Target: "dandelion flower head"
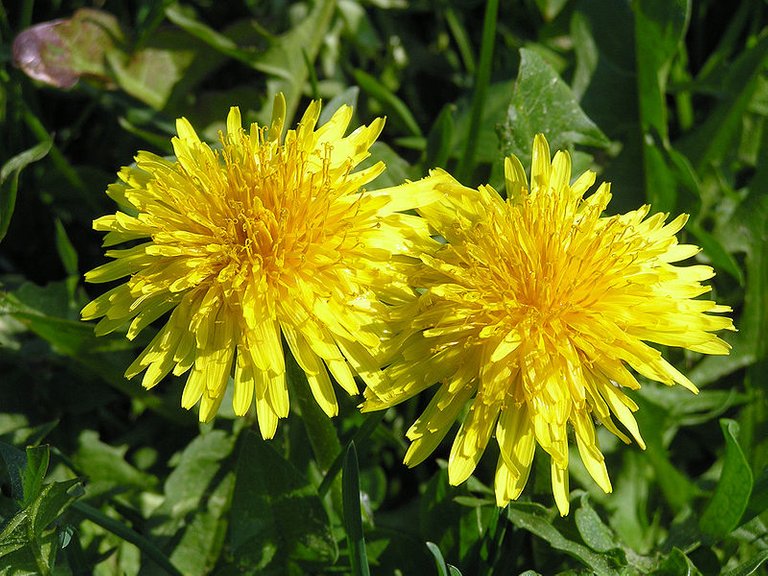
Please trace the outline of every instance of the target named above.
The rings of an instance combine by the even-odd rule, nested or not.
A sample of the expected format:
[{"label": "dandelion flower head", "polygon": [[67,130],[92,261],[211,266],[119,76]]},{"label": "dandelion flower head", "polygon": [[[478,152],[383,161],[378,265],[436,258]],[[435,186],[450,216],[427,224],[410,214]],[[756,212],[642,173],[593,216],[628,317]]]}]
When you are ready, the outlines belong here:
[{"label": "dandelion flower head", "polygon": [[350,394],[358,393],[355,374],[374,383],[381,373],[374,357],[387,326],[384,317],[385,301],[396,301],[410,294],[403,272],[391,256],[416,236],[411,224],[420,219],[395,212],[413,207],[401,196],[398,204],[386,191],[370,193],[363,188],[385,169],[382,162],[354,172],[384,127],[381,117],[345,136],[353,110],[343,105],[318,129],[320,103],[311,102],[297,128],[282,136],[286,104],[282,95],[276,96],[270,127],[254,124],[244,131],[239,108],[231,107],[218,150],[201,141],[190,123],[182,117],[176,124],[178,136],[172,139],[175,160],[140,151],[133,166],[123,168],[107,192],[123,210],[95,220],[94,229],[106,232],[105,247],[129,242],[128,248],[106,250],[111,261],[85,274],[88,282],[125,281],[92,301],[82,311],[83,320],[100,318],[95,331],[101,335],[125,326],[131,339],[152,322],[170,313],[164,326],[126,372],[128,378],[144,372],[142,385],[150,389],[171,371],[177,376],[189,372],[180,403],[187,409],[199,404],[199,420],[208,421],[217,411],[231,376],[234,382],[233,409],[242,416],[254,402],[262,435],[267,438],[274,435],[278,419],[288,415],[289,403],[283,341],[305,373],[315,399],[326,413],[333,416],[339,408],[329,374]]},{"label": "dandelion flower head", "polygon": [[471,475],[494,432],[500,453],[495,474],[495,493],[499,507],[518,497],[526,484],[537,443],[551,458],[551,483],[556,504],[563,515],[568,514],[569,427],[586,470],[604,491],[611,492],[611,484],[596,435],[595,420],[628,444],[627,432],[641,447],[645,447],[633,413],[638,407],[623,391],[640,387],[630,368],[646,378],[670,385],[679,384],[695,392],[697,388],[650,344],[679,347],[706,354],[727,354],[730,347],[713,332],[734,327],[730,319],[719,315],[731,309],[697,297],[710,289],[701,283],[714,275],[707,265],[675,265],[700,251],[696,246],[678,243],[676,236],[688,219],[684,214],[667,223],[665,214],[649,215],[649,205],[623,215],[603,216],[611,196],[609,183],[602,183],[593,194],[583,197],[596,179],[590,170],[571,182],[570,155],[559,151],[552,160],[546,139],[540,134],[534,140],[530,186],[520,161],[514,155],[505,160],[506,200],[489,186],[469,190],[444,173],[437,175],[443,200],[418,210],[436,234],[447,241],[422,256],[425,270],[413,280],[424,292],[417,305],[407,305],[405,316],[410,317],[411,331],[400,354],[388,368],[389,382],[384,389],[368,388],[364,410],[381,409],[404,400],[439,382],[439,389],[407,434],[411,442],[405,462],[412,467],[425,459],[438,445],[468,403],[469,408],[452,445],[448,465],[449,481],[456,486]]}]

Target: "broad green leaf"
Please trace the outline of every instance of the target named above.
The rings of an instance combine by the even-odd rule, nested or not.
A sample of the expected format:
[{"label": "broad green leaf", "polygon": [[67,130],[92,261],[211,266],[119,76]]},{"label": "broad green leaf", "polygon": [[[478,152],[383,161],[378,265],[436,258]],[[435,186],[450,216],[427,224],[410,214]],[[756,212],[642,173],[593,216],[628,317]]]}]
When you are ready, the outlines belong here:
[{"label": "broad green leaf", "polygon": [[755,91],[759,85],[758,78],[768,63],[768,35],[763,35],[761,39],[739,55],[723,76],[719,88],[719,101],[715,109],[708,115],[707,119],[692,130],[676,145],[691,161],[693,165],[699,172],[709,164],[719,162],[728,157],[733,149],[735,139],[742,126],[742,119]]},{"label": "broad green leaf", "polygon": [[646,444],[645,456],[654,468],[656,480],[665,498],[672,509],[677,512],[681,511],[699,491],[698,487],[670,461],[666,445],[664,441],[664,432],[669,429],[670,420],[668,412],[645,397],[641,394],[636,394],[632,397],[640,407],[635,416]]},{"label": "broad green leaf", "polygon": [[440,168],[446,169],[448,160],[451,154],[451,147],[453,138],[454,126],[454,120],[453,115],[455,111],[455,105],[448,104],[444,106],[434,123],[432,128],[429,133],[427,140],[425,166],[429,169],[441,167]]},{"label": "broad green leaf", "polygon": [[768,509],[768,468],[765,468],[755,481],[753,487],[748,504],[742,519],[742,523],[748,522]]},{"label": "broad green leaf", "polygon": [[204,576],[210,573],[210,566],[214,565],[220,556],[226,542],[226,519],[229,513],[229,506],[234,485],[234,474],[229,473],[211,494],[206,506],[202,506],[185,522],[183,532],[180,537],[178,531],[175,535],[178,540],[170,556],[170,561],[186,576]]},{"label": "broad green leaf", "polygon": [[226,462],[230,459],[235,437],[220,430],[213,430],[196,437],[182,452],[178,463],[164,485],[165,500],[152,514],[153,519],[162,522],[152,530],[155,540],[166,540],[165,549],[174,546],[169,558],[185,575],[198,576],[208,573],[208,567],[216,562],[224,545],[224,533],[234,486],[234,474],[230,472],[220,480]]},{"label": "broad green leaf", "polygon": [[581,504],[574,514],[576,525],[583,540],[588,546],[597,552],[604,553],[609,551],[618,547],[615,536],[610,528],[602,521],[600,517],[590,504],[588,496],[585,494],[581,499]]},{"label": "broad green leaf", "polygon": [[616,576],[620,573],[609,561],[607,555],[595,553],[587,547],[571,540],[561,533],[552,522],[550,512],[538,505],[533,504],[511,503],[507,510],[509,520],[517,527],[528,531],[549,543],[554,549],[562,551],[576,559],[598,576]]},{"label": "broad green leaf", "polygon": [[654,576],[698,576],[701,574],[685,553],[674,547],[660,562],[656,569],[650,573]]},{"label": "broad green leaf", "polygon": [[[676,186],[677,182],[672,171],[667,164],[663,150],[664,144],[660,139],[654,138],[649,133],[643,140],[642,145],[647,202],[653,206],[655,211],[668,212],[675,209],[677,198]],[[649,131],[656,131],[652,127]]]},{"label": "broad green leaf", "polygon": [[393,186],[397,186],[405,182],[406,178],[412,180],[422,177],[416,174],[414,165],[412,166],[388,145],[380,142],[375,142],[370,149],[370,156],[359,165],[360,169],[363,169],[374,164],[379,161],[384,162],[386,169],[383,173],[376,177],[369,185],[371,189],[378,189]]},{"label": "broad green leaf", "polygon": [[154,533],[172,535],[183,525],[187,515],[199,509],[203,504],[203,497],[211,488],[211,483],[220,471],[223,463],[232,453],[235,438],[220,430],[214,430],[196,437],[181,453],[178,463],[165,482],[164,489],[165,499],[152,515],[167,520],[157,529]]},{"label": "broad green leaf", "polygon": [[663,149],[669,145],[666,100],[666,87],[671,63],[685,34],[690,16],[690,0],[638,0],[632,4],[635,15],[635,33],[640,123],[642,134],[643,163],[645,179],[646,197],[657,211],[669,211],[675,208],[677,196],[674,172],[668,167]]},{"label": "broad green leaf", "polygon": [[268,567],[279,569],[292,562],[333,562],[338,554],[326,512],[312,485],[267,442],[251,432],[246,432],[240,436],[240,449],[236,471],[236,479],[230,514],[229,542],[237,563],[245,574],[253,574]]},{"label": "broad green leaf", "polygon": [[28,518],[31,524],[32,534],[38,537],[74,502],[82,495],[81,479],[72,479],[61,482],[55,482],[45,485],[38,496],[27,509]]},{"label": "broad green leaf", "polygon": [[653,128],[667,142],[666,84],[670,65],[687,30],[691,9],[690,0],[636,0],[632,5],[635,16],[635,34],[639,98],[641,126],[645,132]]},{"label": "broad green leaf", "polygon": [[125,92],[157,110],[163,109],[170,98],[176,85],[184,79],[187,70],[193,63],[198,53],[193,49],[184,46],[179,39],[173,39],[168,42],[158,42],[165,37],[161,36],[153,40],[153,44],[131,54],[118,50],[113,50],[107,53],[107,59],[117,82]]},{"label": "broad green leaf", "polygon": [[39,160],[46,156],[52,145],[52,140],[48,139],[13,157],[4,163],[0,171],[0,242],[7,233],[11,220],[14,211],[18,188],[18,180],[21,170],[30,164]]},{"label": "broad green leaf", "polygon": [[521,64],[514,91],[507,113],[507,118],[500,130],[501,145],[504,156],[514,154],[519,158],[524,166],[530,166],[531,149],[534,137],[538,133],[544,133],[552,151],[561,149],[570,150],[576,145],[580,145],[604,148],[611,144],[600,129],[589,119],[579,105],[571,90],[550,65],[535,51],[521,48]]},{"label": "broad green leaf", "polygon": [[736,421],[728,419],[721,419],[720,424],[725,440],[725,453],[721,475],[713,496],[703,513],[700,520],[700,527],[703,533],[713,540],[717,540],[726,536],[739,525],[750,498],[753,484],[753,479],[751,469],[745,457],[738,440],[739,426]]},{"label": "broad green leaf", "polygon": [[[166,8],[165,12],[168,19],[178,26],[220,52],[238,60],[253,68],[271,76],[266,97],[267,107],[271,107],[272,97],[278,92],[284,92],[287,103],[286,124],[291,125],[306,81],[309,75],[306,62],[314,63],[334,12],[335,2],[331,0],[317,1],[300,23],[283,35],[269,38],[269,47],[264,50],[240,48],[236,41],[212,29],[175,3]],[[268,119],[270,115],[262,110],[261,116]]]},{"label": "broad green leaf", "polygon": [[352,441],[346,451],[342,475],[343,511],[343,521],[347,538],[352,574],[356,576],[368,576],[370,572],[367,557],[365,539],[363,531],[360,498],[359,470],[355,445]]},{"label": "broad green leaf", "polygon": [[575,99],[579,101],[588,88],[599,62],[599,53],[592,32],[590,23],[583,13],[576,11],[571,18],[570,27],[570,34],[573,39],[576,62],[571,88]]},{"label": "broad green leaf", "polygon": [[317,124],[321,126],[329,121],[335,112],[344,105],[348,106],[355,110],[357,109],[357,104],[360,89],[356,86],[352,86],[342,92],[323,105],[320,116]]},{"label": "broad green leaf", "polygon": [[122,490],[131,489],[151,489],[156,483],[157,479],[153,476],[137,469],[125,460],[125,455],[128,450],[129,446],[114,447],[101,441],[97,432],[92,430],[84,430],[80,435],[78,448],[72,459],[79,471],[88,477],[88,493],[90,497],[117,489]]},{"label": "broad green leaf", "polygon": [[49,446],[43,446],[27,447],[26,452],[26,466],[24,470],[22,479],[23,485],[23,501],[22,506],[26,507],[40,494],[48,468],[50,457],[50,453]]},{"label": "broad green leaf", "polygon": [[736,260],[732,254],[728,252],[719,240],[696,223],[691,223],[687,225],[686,230],[694,236],[698,245],[702,248],[710,259],[713,266],[730,274],[733,278],[737,280],[740,286],[744,286],[745,280],[744,273]]}]

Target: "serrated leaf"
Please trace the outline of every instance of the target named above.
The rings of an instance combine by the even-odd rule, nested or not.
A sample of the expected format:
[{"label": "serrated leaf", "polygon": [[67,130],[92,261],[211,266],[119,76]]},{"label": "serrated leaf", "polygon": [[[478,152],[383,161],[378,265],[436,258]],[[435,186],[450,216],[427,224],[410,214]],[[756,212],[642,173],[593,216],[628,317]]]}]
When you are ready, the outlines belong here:
[{"label": "serrated leaf", "polygon": [[225,543],[226,517],[229,512],[229,505],[234,484],[234,474],[230,473],[218,485],[211,495],[206,505],[201,507],[186,519],[182,535],[176,534],[177,542],[170,556],[170,561],[186,576],[202,576],[210,574],[210,566],[214,565]]},{"label": "serrated leaf", "polygon": [[552,150],[571,149],[576,144],[601,148],[607,147],[610,143],[608,139],[592,120],[584,113],[571,90],[552,67],[535,51],[527,49],[520,49],[521,60],[520,68],[505,123],[500,130],[502,151],[505,156],[511,154],[518,156],[524,166],[530,165],[531,148],[534,137],[537,133],[542,133],[546,136]]},{"label": "serrated leaf", "polygon": [[703,533],[712,539],[716,540],[724,537],[738,526],[749,501],[753,484],[753,478],[750,466],[738,442],[739,425],[736,421],[728,419],[721,419],[720,424],[725,440],[725,453],[721,475],[713,496],[703,513],[700,520],[700,527]]},{"label": "serrated leaf", "polygon": [[252,432],[242,433],[230,516],[229,537],[230,545],[239,565],[246,574],[254,574],[267,567],[278,569],[289,561],[318,562],[333,562],[338,554],[327,514],[313,486],[285,459],[269,444]]},{"label": "serrated leaf", "polygon": [[28,516],[32,529],[32,534],[38,537],[76,500],[82,495],[81,479],[72,479],[61,482],[55,482],[45,485],[38,496],[27,509]]},{"label": "serrated leaf", "polygon": [[156,482],[156,478],[139,470],[125,460],[125,455],[128,450],[128,445],[115,447],[101,441],[97,432],[92,430],[83,430],[78,440],[78,449],[72,458],[80,471],[88,477],[88,491],[90,496],[116,489],[124,490],[129,488],[140,489],[148,489],[153,487]]},{"label": "serrated leaf", "polygon": [[22,476],[23,490],[23,507],[27,506],[35,499],[39,496],[48,468],[50,456],[49,446],[26,447],[26,465]]},{"label": "serrated leaf", "polygon": [[153,512],[153,516],[166,521],[153,533],[172,535],[183,525],[188,514],[200,508],[203,497],[210,488],[211,482],[221,469],[222,461],[229,457],[234,445],[234,437],[217,429],[197,437],[184,449],[178,463],[167,479],[164,486],[165,501]]}]

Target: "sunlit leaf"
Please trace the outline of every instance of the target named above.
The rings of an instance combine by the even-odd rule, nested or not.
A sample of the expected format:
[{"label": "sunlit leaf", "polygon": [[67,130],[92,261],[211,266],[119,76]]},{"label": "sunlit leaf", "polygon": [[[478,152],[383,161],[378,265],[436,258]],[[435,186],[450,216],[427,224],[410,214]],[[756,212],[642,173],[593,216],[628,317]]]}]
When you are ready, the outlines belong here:
[{"label": "sunlit leaf", "polygon": [[594,552],[584,545],[569,539],[553,525],[549,512],[541,506],[525,504],[510,504],[507,513],[510,521],[517,527],[528,531],[543,539],[556,550],[562,551],[578,560],[582,564],[599,576],[615,576],[618,572],[605,555]]},{"label": "sunlit leaf", "polygon": [[327,515],[315,490],[300,473],[269,444],[250,431],[242,435],[236,470],[236,479],[230,515],[229,538],[231,547],[244,574],[252,574],[271,565],[279,567],[291,562],[332,562],[338,553],[332,536]]},{"label": "sunlit leaf", "polygon": [[610,143],[605,135],[583,111],[568,86],[545,60],[533,50],[522,49],[520,69],[505,121],[500,131],[502,151],[504,155],[515,154],[524,165],[529,165],[531,156],[531,143],[537,133],[543,133],[553,150],[564,149],[572,149],[574,145],[579,145],[606,148]]},{"label": "sunlit leaf", "polygon": [[745,457],[738,440],[739,427],[736,421],[723,418],[720,422],[722,431],[726,441],[723,467],[716,490],[700,519],[700,526],[703,533],[713,539],[718,539],[725,536],[737,527],[746,508],[752,491],[753,479],[751,469]]}]

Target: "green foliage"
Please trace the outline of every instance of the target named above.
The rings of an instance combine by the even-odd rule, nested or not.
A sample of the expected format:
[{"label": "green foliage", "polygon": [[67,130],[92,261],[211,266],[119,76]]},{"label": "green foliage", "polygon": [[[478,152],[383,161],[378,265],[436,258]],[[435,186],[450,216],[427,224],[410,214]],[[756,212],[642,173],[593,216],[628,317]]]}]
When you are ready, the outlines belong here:
[{"label": "green foliage", "polygon": [[[481,574],[729,575],[768,574],[768,397],[765,389],[768,349],[768,10],[760,0],[729,4],[708,0],[458,2],[449,0],[237,2],[108,2],[98,11],[85,2],[17,3],[0,13],[0,227],[0,574],[192,575],[279,574]],[[383,159],[388,169],[371,186],[388,187],[444,167],[470,187],[486,181],[503,189],[502,158],[514,152],[527,166],[533,134],[544,132],[553,148],[571,150],[575,171],[591,168],[612,185],[612,210],[624,212],[650,202],[654,211],[691,214],[684,239],[704,248],[695,260],[715,267],[715,299],[732,307],[739,332],[730,337],[731,355],[707,358],[670,351],[666,356],[700,388],[699,394],[645,382],[634,396],[645,452],[597,430],[615,491],[603,495],[572,453],[570,516],[560,518],[552,501],[546,466],[538,466],[520,500],[499,511],[492,494],[494,454],[487,455],[467,484],[449,486],[445,466],[450,440],[414,470],[403,467],[404,433],[429,398],[417,398],[384,413],[360,415],[357,398],[341,398],[340,415],[329,421],[312,399],[302,372],[288,359],[292,412],[270,442],[260,439],[252,415],[236,420],[230,412],[203,426],[179,407],[181,381],[171,376],[150,392],[122,374],[150,336],[128,342],[121,333],[98,338],[78,314],[88,297],[80,274],[103,262],[92,220],[113,209],[103,191],[140,148],[167,155],[176,117],[186,116],[205,139],[214,140],[230,105],[240,105],[246,121],[268,122],[274,94],[286,94],[288,126],[311,97],[324,99],[323,122],[342,104],[354,105],[358,124],[386,114],[387,124],[366,165]],[[27,59],[19,68],[12,61],[14,39],[23,32]]]}]

